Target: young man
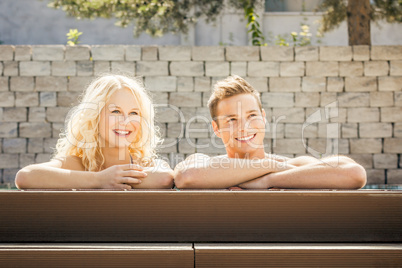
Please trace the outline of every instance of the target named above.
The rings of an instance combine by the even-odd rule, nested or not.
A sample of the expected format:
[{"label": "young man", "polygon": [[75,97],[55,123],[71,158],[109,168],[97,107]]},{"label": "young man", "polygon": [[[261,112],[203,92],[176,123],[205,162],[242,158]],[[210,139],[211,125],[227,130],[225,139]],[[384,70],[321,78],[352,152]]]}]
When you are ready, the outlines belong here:
[{"label": "young man", "polygon": [[338,155],[319,160],[313,157],[305,156],[290,158],[272,155],[265,152],[263,141],[265,134],[266,115],[260,100],[259,93],[247,82],[239,76],[231,76],[217,83],[208,103],[212,119],[213,132],[223,141],[227,154],[213,157],[198,153],[190,156],[184,161],[178,164],[175,169],[175,183],[178,188],[225,188],[237,186],[244,188],[264,189],[271,188],[304,188],[315,189],[319,188],[344,189],[357,189],[363,187],[366,182],[366,173],[363,167],[348,157]]}]

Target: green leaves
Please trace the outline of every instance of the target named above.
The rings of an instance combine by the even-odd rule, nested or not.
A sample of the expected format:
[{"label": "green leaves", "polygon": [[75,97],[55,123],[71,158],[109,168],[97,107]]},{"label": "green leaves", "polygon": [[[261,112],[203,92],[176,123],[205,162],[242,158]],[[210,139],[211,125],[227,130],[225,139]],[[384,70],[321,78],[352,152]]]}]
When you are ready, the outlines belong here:
[{"label": "green leaves", "polygon": [[68,40],[67,45],[73,46],[79,44],[80,42],[78,40],[79,36],[83,35],[82,34],[82,32],[80,32],[76,29],[70,29],[68,33],[66,35]]},{"label": "green leaves", "polygon": [[402,21],[402,0],[374,0],[373,6],[373,16],[372,16],[374,20],[385,19],[387,22],[392,23],[401,23]]},{"label": "green leaves", "polygon": [[180,32],[183,33],[188,33],[188,26],[196,22],[198,18],[203,17],[208,22],[215,21],[217,17],[225,7],[225,3],[232,8],[239,10],[243,10],[248,23],[247,27],[251,33],[253,45],[265,45],[265,39],[260,29],[260,25],[257,20],[259,16],[253,11],[257,6],[262,5],[263,0],[229,0],[225,1],[219,0],[50,0],[48,6],[57,9],[61,9],[69,15],[78,19],[111,18],[116,18],[116,26],[126,27],[132,22],[134,22],[134,35],[139,36],[143,31],[153,36],[159,36],[169,32],[176,33]]},{"label": "green leaves", "polygon": [[[321,23],[322,23],[320,31],[323,32],[327,32],[332,30],[338,27],[340,23],[347,19],[347,1],[333,0],[324,0],[315,11],[324,11],[325,13],[323,16]],[[371,14],[370,16],[373,21],[384,19],[390,23],[396,22],[397,24],[402,22],[402,0],[370,0],[371,10]]]},{"label": "green leaves", "polygon": [[68,15],[79,19],[110,18],[116,18],[116,26],[127,27],[131,22],[135,22],[134,27],[134,33],[136,37],[143,32],[147,32],[153,36],[156,36],[171,32],[175,33],[180,32],[186,33],[189,25],[193,23],[201,16],[206,16],[207,21],[212,21],[223,11],[224,3],[220,0],[120,0],[50,0],[49,7],[59,9],[63,9]]},{"label": "green leaves", "polygon": [[251,33],[252,43],[255,46],[267,46],[267,43],[265,42],[265,38],[261,30],[260,29],[260,25],[258,21],[256,20],[259,18],[258,14],[254,12],[254,5],[252,5],[249,1],[245,0],[243,0],[244,5],[243,7],[246,21],[248,22],[246,26],[249,30],[248,29],[248,33]]}]

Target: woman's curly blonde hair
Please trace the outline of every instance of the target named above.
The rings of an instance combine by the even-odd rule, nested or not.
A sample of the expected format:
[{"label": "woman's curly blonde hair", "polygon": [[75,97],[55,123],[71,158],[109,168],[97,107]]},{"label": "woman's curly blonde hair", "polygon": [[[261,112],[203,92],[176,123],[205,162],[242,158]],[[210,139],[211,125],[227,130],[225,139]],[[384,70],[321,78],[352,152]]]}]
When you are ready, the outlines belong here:
[{"label": "woman's curly blonde hair", "polygon": [[82,163],[87,171],[99,171],[104,163],[104,157],[102,153],[99,135],[99,126],[100,114],[106,103],[115,91],[123,89],[130,89],[138,102],[140,111],[140,123],[141,127],[135,140],[129,147],[130,154],[136,159],[144,165],[151,165],[156,157],[156,147],[161,141],[158,129],[154,126],[154,117],[155,111],[150,97],[145,90],[140,79],[130,78],[125,76],[108,74],[95,79],[87,88],[83,94],[81,102],[70,110],[65,122],[65,130],[61,133],[55,149],[54,158],[63,158],[70,155],[78,156],[82,159]]}]

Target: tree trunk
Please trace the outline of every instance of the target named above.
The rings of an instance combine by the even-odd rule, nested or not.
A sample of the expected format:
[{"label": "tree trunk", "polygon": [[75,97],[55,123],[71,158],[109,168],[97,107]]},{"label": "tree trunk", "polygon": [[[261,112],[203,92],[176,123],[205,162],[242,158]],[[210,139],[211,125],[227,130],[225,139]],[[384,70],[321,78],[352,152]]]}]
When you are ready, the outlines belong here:
[{"label": "tree trunk", "polygon": [[371,9],[370,4],[370,0],[349,0],[347,8],[348,33],[349,41],[349,45],[371,45],[370,20],[370,15]]}]

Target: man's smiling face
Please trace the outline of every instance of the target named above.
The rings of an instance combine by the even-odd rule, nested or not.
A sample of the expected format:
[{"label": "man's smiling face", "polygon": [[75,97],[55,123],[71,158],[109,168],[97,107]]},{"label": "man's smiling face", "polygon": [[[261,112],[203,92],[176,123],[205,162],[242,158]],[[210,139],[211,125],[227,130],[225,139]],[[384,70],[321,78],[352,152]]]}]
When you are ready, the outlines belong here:
[{"label": "man's smiling face", "polygon": [[257,100],[252,94],[239,94],[219,101],[216,111],[217,117],[212,123],[216,135],[221,138],[225,145],[229,157],[251,158],[256,157],[260,157],[264,155],[263,141],[265,134],[265,126],[266,122],[264,109],[260,110]]}]

